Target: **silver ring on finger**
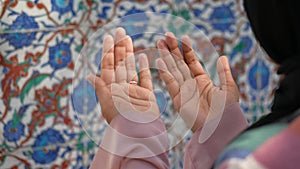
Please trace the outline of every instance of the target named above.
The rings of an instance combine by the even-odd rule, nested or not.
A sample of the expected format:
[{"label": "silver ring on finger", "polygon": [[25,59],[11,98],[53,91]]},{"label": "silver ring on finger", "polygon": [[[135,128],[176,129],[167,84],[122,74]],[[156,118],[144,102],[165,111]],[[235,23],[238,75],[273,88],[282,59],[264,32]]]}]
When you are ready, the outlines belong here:
[{"label": "silver ring on finger", "polygon": [[130,84],[137,85],[137,81],[132,80],[128,83]]}]

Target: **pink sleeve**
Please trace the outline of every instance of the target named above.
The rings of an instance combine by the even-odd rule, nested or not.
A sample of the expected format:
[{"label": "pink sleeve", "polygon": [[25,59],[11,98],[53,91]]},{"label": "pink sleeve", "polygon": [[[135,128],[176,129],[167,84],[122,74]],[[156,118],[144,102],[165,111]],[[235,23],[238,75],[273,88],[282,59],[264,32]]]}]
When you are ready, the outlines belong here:
[{"label": "pink sleeve", "polygon": [[241,158],[231,158],[225,161],[221,164],[219,168],[222,169],[236,168],[251,169],[255,168],[256,169],[264,169],[268,168],[277,169],[292,169],[299,168],[300,146],[300,117],[296,118],[288,127],[277,134],[270,138],[261,145],[253,152],[245,158],[239,159]]},{"label": "pink sleeve", "polygon": [[139,123],[131,121],[127,119],[120,115],[116,116],[110,124],[105,133],[98,151],[96,154],[90,167],[92,169],[129,169],[133,168],[154,169],[165,169],[169,168],[168,156],[168,152],[169,144],[165,126],[161,119],[158,118],[151,122],[147,123]]},{"label": "pink sleeve", "polygon": [[201,128],[196,131],[189,142],[186,148],[184,163],[184,169],[199,169],[197,168],[206,169],[210,169],[219,154],[228,143],[238,134],[248,126],[248,124],[240,108],[239,103],[235,103],[226,107],[223,113],[220,121],[216,129],[210,137],[203,143],[199,143],[199,139],[200,135],[202,129]]}]

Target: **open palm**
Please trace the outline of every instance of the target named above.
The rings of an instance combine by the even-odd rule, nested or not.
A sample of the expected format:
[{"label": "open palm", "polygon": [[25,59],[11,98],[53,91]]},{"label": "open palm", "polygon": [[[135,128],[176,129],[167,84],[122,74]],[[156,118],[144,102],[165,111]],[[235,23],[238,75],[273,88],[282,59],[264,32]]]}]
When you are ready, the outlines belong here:
[{"label": "open palm", "polygon": [[120,113],[126,118],[130,120],[140,120],[139,115],[145,116],[145,113],[155,115],[151,117],[159,117],[159,110],[153,91],[151,76],[149,69],[147,56],[144,54],[139,55],[140,75],[140,85],[138,85],[138,78],[136,70],[135,58],[133,52],[133,46],[131,38],[127,36],[125,30],[121,28],[118,28],[114,38],[108,35],[104,38],[103,49],[103,55],[101,66],[101,76],[89,75],[87,78],[89,82],[93,85],[100,102],[102,114],[108,123],[110,123],[114,117]]},{"label": "open palm", "polygon": [[239,92],[232,76],[227,58],[223,56],[219,58],[217,66],[218,75],[222,86],[215,86],[209,76],[205,71],[196,57],[192,47],[191,42],[188,36],[182,36],[182,52],[180,51],[177,40],[172,33],[168,32],[166,35],[166,39],[158,41],[157,46],[161,51],[162,57],[157,60],[157,64],[159,71],[161,77],[166,84],[168,90],[172,98],[175,108],[179,113],[189,128],[194,132],[199,128],[202,128],[207,120],[208,119],[212,121],[219,118],[221,112],[223,112],[225,107],[233,103],[238,102],[239,98]]}]

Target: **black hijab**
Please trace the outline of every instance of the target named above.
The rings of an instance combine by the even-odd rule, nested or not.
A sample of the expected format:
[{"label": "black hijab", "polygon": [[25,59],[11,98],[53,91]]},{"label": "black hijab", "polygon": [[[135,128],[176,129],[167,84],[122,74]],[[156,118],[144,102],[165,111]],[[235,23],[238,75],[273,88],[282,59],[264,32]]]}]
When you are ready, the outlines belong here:
[{"label": "black hijab", "polygon": [[258,41],[267,53],[276,63],[280,64],[277,74],[284,74],[284,78],[280,83],[279,87],[275,92],[273,104],[271,109],[272,113],[265,117],[253,126],[254,127],[269,123],[288,116],[294,113],[298,109],[300,108],[300,0],[244,0],[244,5],[253,31]]}]

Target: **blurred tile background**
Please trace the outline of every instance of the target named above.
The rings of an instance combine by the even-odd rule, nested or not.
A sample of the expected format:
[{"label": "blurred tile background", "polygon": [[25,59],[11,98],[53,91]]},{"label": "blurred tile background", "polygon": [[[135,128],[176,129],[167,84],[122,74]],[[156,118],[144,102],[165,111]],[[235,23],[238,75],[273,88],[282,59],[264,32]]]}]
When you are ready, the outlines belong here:
[{"label": "blurred tile background", "polygon": [[[72,93],[72,79],[75,62],[83,46],[91,35],[105,24],[109,23],[114,19],[136,13],[151,12],[167,13],[181,17],[195,25],[207,35],[220,55],[225,55],[229,57],[235,79],[239,86],[241,93],[241,106],[249,122],[256,121],[259,117],[268,112],[272,102],[273,90],[276,86],[278,78],[275,74],[275,67],[268,61],[267,57],[260,49],[251,31],[250,26],[244,12],[241,0],[217,0],[213,1],[203,0],[154,0],[148,1],[144,0],[126,1],[105,0],[101,1],[91,0],[0,0],[0,79],[1,83],[0,90],[0,168],[88,168],[93,156],[97,149],[97,145],[89,138],[81,127],[76,115],[73,110],[71,95],[80,97],[80,93]],[[170,163],[172,168],[182,168],[183,162],[183,150],[188,137],[170,151]],[[167,26],[172,30],[174,23],[166,22]],[[103,128],[97,128],[100,136],[103,132]],[[143,47],[143,43],[138,43],[135,48]],[[202,48],[201,44],[196,44],[195,48]],[[140,37],[136,37],[137,42]]]}]

